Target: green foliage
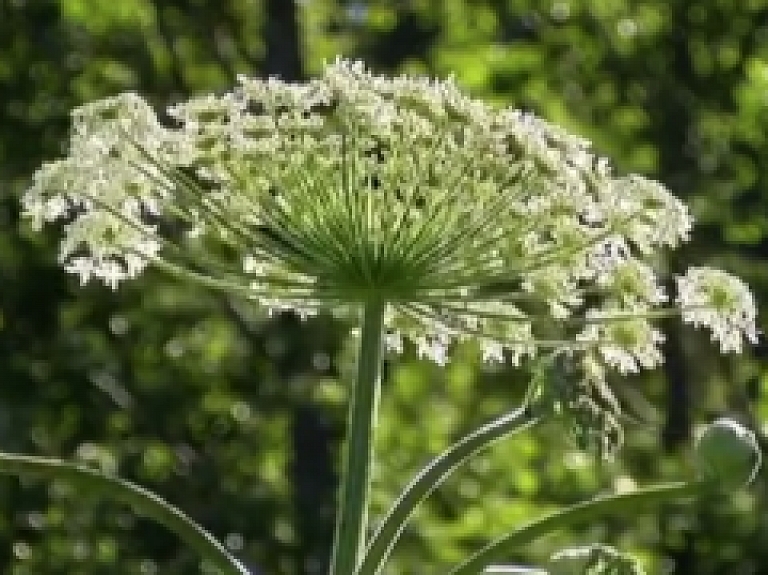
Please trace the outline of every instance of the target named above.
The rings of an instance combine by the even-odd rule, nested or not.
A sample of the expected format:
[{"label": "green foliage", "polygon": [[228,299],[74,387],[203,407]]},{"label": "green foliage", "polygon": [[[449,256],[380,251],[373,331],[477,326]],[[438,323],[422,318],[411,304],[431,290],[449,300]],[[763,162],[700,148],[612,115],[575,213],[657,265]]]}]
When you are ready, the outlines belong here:
[{"label": "green foliage", "polygon": [[[154,275],[115,294],[97,287],[78,288],[55,267],[53,238],[34,237],[18,220],[18,196],[35,166],[59,154],[72,106],[123,90],[138,90],[162,106],[192,92],[230,87],[237,73],[259,74],[275,49],[269,39],[287,22],[268,19],[267,0],[177,1],[5,0],[0,7],[0,449],[73,458],[155,489],[223,539],[238,556],[269,574],[323,573],[330,549],[334,490],[333,447],[341,434],[351,352],[343,347],[342,328],[326,318],[303,324],[290,317],[265,317],[250,307]],[[712,263],[744,276],[756,290],[763,311],[768,297],[768,266],[761,257],[768,246],[768,110],[765,97],[768,79],[768,1],[565,0],[314,0],[298,3],[306,70],[310,73],[338,53],[362,57],[378,69],[454,74],[461,85],[495,102],[527,108],[593,139],[598,150],[617,159],[619,171],[640,171],[659,179],[692,204],[698,220],[694,245],[682,256],[687,264]],[[422,566],[453,566],[485,542],[547,512],[601,492],[683,475],[692,467],[686,448],[694,422],[731,411],[758,428],[768,415],[768,373],[763,345],[752,357],[720,361],[701,337],[669,330],[668,367],[652,376],[613,383],[628,421],[625,445],[616,460],[601,463],[578,451],[560,426],[550,425],[494,446],[444,485],[419,512],[395,553],[390,573],[423,573]],[[125,509],[73,491],[68,484],[0,478],[0,565],[7,574],[193,573],[205,571],[175,538]],[[413,473],[455,438],[520,403],[529,374],[480,366],[476,350],[465,348],[444,372],[408,356],[388,362],[378,431],[373,514],[382,514]],[[673,561],[679,574],[757,573],[767,563],[765,481],[759,477],[754,489],[726,501],[714,497],[693,509],[669,505],[657,514],[606,518],[528,545],[508,560],[528,564],[542,563],[558,548],[601,541],[640,556],[648,573],[663,573]],[[675,273],[681,263],[667,260],[658,266]]]}]

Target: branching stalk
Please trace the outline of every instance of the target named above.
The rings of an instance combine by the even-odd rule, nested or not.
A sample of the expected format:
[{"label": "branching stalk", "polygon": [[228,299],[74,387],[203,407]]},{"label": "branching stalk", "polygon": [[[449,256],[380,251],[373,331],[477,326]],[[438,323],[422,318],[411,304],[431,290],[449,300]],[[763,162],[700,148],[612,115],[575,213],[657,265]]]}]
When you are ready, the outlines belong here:
[{"label": "branching stalk", "polygon": [[491,421],[463,438],[437,457],[412,480],[390,510],[371,539],[365,555],[355,575],[376,575],[381,572],[392,549],[397,542],[409,519],[418,505],[427,497],[459,466],[479,451],[505,436],[526,429],[535,423],[537,418],[527,404],[520,408]]}]

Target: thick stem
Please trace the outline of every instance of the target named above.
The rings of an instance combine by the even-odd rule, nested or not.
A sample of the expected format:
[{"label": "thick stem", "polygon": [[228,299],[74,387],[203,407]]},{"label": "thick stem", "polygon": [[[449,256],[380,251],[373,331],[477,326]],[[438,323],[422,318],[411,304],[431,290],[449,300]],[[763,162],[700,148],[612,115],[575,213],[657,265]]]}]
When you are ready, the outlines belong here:
[{"label": "thick stem", "polygon": [[331,571],[331,575],[353,575],[366,542],[366,533],[375,420],[380,386],[385,303],[378,299],[368,301],[365,305],[356,379],[349,402],[348,423],[345,458]]}]

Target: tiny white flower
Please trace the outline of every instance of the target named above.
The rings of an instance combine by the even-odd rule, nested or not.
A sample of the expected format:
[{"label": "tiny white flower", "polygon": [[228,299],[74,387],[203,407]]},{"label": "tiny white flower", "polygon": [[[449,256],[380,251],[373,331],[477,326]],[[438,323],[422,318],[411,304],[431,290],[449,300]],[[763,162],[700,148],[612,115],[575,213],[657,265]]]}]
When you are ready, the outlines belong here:
[{"label": "tiny white flower", "polygon": [[481,342],[482,350],[482,360],[489,363],[503,363],[504,359],[504,346],[498,342],[488,340],[484,340]]},{"label": "tiny white flower", "polygon": [[399,332],[389,331],[384,335],[384,345],[387,350],[397,354],[403,353],[403,343],[402,336]]},{"label": "tiny white flower", "polygon": [[94,272],[94,267],[91,258],[81,257],[72,257],[65,265],[65,270],[78,276],[80,280],[80,285],[83,286],[87,284]]},{"label": "tiny white flower", "polygon": [[429,336],[423,335],[416,338],[415,342],[417,347],[417,355],[422,358],[426,358],[431,360],[438,365],[443,366],[448,362],[448,346],[450,342],[447,337],[438,335]]}]

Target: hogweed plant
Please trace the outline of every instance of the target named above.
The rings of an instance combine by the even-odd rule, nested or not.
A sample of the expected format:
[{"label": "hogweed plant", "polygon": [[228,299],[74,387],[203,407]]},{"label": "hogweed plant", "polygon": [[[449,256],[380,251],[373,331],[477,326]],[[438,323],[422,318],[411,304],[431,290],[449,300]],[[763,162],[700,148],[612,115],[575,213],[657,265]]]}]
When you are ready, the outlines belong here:
[{"label": "hogweed plant", "polygon": [[[494,441],[550,416],[564,419],[580,444],[608,454],[621,444],[620,410],[605,380],[610,372],[629,374],[661,365],[663,335],[655,323],[670,316],[708,330],[723,352],[737,352],[757,339],[754,300],[745,284],[717,268],[695,267],[675,279],[674,293],[667,293],[654,266],[662,253],[687,241],[693,223],[687,207],[659,183],[637,175],[617,176],[606,159],[594,155],[588,142],[523,111],[494,108],[463,93],[452,80],[375,76],[360,63],[340,60],[326,67],[322,76],[301,85],[242,77],[238,87],[226,94],[195,97],[158,115],[139,95],[127,93],[75,109],[68,156],[40,167],[23,199],[24,212],[35,227],[58,221],[64,231],[58,258],[83,284],[97,279],[114,289],[152,265],[184,280],[240,296],[271,312],[293,310],[304,318],[324,311],[357,323],[359,344],[356,378],[349,391],[349,420],[331,575],[372,575],[380,573],[415,507],[467,458]],[[441,365],[447,362],[454,344],[476,341],[486,362],[531,363],[534,376],[524,405],[471,433],[436,458],[409,485],[373,531],[368,516],[369,487],[383,353],[409,348]],[[737,424],[721,422],[700,440],[701,479],[599,497],[517,528],[445,573],[549,572],[502,566],[513,549],[570,522],[695,494],[716,484],[740,485],[752,478],[759,454],[752,434]],[[176,509],[133,484],[61,461],[8,454],[2,456],[3,471],[68,477],[126,502],[171,528],[226,573],[248,572],[214,538]],[[620,553],[599,546],[561,552],[551,560],[551,573],[636,573],[639,568]]]}]

